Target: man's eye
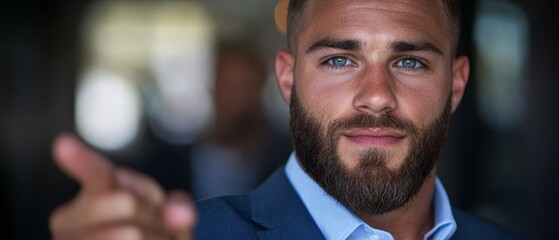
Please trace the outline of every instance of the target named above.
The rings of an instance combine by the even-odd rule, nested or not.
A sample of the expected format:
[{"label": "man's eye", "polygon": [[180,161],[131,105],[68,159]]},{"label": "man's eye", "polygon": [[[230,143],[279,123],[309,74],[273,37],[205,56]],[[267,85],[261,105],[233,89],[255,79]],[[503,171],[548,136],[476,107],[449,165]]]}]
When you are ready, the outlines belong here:
[{"label": "man's eye", "polygon": [[337,57],[333,57],[328,60],[327,63],[328,64],[334,67],[339,68],[351,65],[354,63],[346,57],[340,56],[335,56]]},{"label": "man's eye", "polygon": [[418,69],[423,67],[423,65],[419,60],[412,58],[406,58],[399,61],[396,66],[410,69]]}]

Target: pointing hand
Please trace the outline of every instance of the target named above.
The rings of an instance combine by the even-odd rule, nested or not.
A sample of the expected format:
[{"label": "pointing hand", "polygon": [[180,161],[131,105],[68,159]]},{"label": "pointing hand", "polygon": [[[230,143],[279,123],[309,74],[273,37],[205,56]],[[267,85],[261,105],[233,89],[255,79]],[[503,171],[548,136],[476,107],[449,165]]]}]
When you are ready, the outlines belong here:
[{"label": "pointing hand", "polygon": [[196,217],[193,205],[186,194],[178,191],[166,195],[158,183],[149,177],[134,171],[114,166],[111,162],[88,147],[72,135],[62,133],[53,143],[53,153],[56,164],[67,174],[80,184],[81,190],[74,199],[56,209],[52,214],[50,220],[50,227],[53,239],[153,239],[191,239]]}]

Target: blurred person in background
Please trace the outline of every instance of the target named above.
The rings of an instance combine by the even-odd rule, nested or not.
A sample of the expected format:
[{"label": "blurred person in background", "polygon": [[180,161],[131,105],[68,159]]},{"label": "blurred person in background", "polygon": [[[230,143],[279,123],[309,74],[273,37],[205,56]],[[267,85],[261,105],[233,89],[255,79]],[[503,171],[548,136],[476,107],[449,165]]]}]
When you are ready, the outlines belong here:
[{"label": "blurred person in background", "polygon": [[291,145],[287,135],[279,133],[266,119],[263,112],[262,99],[263,90],[268,76],[266,64],[257,53],[246,44],[239,41],[234,43],[224,43],[219,46],[216,64],[214,96],[215,114],[213,125],[207,136],[192,146],[191,153],[191,163],[193,195],[197,199],[226,195],[246,193],[260,183],[284,161],[291,151]]}]

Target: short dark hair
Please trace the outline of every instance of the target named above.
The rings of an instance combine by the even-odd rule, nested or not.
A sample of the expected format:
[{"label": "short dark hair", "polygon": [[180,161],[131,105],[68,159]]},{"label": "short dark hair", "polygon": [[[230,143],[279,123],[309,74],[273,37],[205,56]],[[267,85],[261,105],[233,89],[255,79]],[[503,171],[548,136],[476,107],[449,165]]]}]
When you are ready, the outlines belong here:
[{"label": "short dark hair", "polygon": [[[295,43],[295,39],[299,35],[302,28],[299,23],[303,20],[302,17],[308,9],[308,5],[310,4],[311,0],[289,0],[287,23],[287,36],[288,46],[291,51],[294,51]],[[459,0],[441,0],[443,4],[445,12],[450,22],[451,35],[453,38],[453,48],[455,52],[457,48],[460,32],[460,21],[461,17],[460,2]]]}]

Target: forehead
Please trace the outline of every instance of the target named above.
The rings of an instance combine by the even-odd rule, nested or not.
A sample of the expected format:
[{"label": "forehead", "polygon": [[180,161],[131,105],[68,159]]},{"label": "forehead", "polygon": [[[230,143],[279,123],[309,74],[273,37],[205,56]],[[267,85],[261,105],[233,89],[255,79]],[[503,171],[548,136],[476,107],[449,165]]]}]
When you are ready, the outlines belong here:
[{"label": "forehead", "polygon": [[400,41],[405,40],[428,41],[439,45],[445,53],[451,50],[451,33],[447,17],[441,0],[315,0],[310,3],[305,13],[304,22],[298,45],[304,48],[304,44],[317,39],[330,37],[337,38],[349,38],[363,40],[367,42],[372,38],[380,40],[391,40]]}]

